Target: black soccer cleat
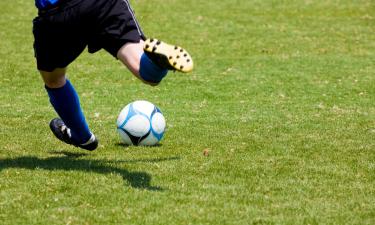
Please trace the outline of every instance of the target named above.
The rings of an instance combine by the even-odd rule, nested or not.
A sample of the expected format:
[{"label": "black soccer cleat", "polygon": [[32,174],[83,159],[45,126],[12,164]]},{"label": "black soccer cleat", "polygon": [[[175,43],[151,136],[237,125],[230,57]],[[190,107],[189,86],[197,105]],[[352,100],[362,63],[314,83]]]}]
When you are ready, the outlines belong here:
[{"label": "black soccer cleat", "polygon": [[144,45],[144,50],[147,56],[155,63],[159,66],[164,69],[172,70],[186,73],[193,71],[193,61],[189,53],[184,49],[180,47],[168,44],[156,39],[146,39]]},{"label": "black soccer cleat", "polygon": [[78,144],[74,143],[72,139],[70,134],[70,130],[60,118],[56,118],[50,121],[50,128],[54,135],[60,140],[68,144],[73,145],[80,148],[91,151],[95,150],[98,146],[98,140],[93,133],[89,141],[84,144]]}]

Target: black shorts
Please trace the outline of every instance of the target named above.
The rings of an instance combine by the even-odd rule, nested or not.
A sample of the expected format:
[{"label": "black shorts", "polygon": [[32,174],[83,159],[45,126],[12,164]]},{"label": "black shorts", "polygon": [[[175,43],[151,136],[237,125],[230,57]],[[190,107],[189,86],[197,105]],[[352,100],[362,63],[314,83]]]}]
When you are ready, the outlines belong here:
[{"label": "black shorts", "polygon": [[62,68],[66,67],[80,55],[87,45],[89,53],[93,53],[103,48],[116,58],[119,49],[128,42],[137,43],[145,37],[134,16],[134,12],[130,6],[128,0],[61,0],[62,3],[52,8],[45,10],[39,10],[39,14],[33,21],[34,46],[35,56],[37,60],[37,69],[50,72],[57,68]]}]

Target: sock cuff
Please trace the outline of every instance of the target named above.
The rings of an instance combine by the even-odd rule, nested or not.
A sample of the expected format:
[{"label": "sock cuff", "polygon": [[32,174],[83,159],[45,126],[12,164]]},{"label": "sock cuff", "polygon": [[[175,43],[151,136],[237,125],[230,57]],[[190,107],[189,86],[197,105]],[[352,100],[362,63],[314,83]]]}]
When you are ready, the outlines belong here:
[{"label": "sock cuff", "polygon": [[94,134],[92,132],[91,135],[90,139],[86,142],[82,144],[79,145],[84,146],[85,146],[90,144],[94,142],[96,138]]}]

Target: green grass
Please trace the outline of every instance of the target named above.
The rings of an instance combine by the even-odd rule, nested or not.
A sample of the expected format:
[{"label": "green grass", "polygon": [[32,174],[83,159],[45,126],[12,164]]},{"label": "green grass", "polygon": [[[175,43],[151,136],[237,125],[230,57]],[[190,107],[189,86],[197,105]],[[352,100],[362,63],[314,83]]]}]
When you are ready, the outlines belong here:
[{"label": "green grass", "polygon": [[[101,140],[99,150],[90,153],[60,143],[50,133],[47,122],[56,115],[49,103],[33,57],[32,19],[37,14],[32,0],[0,0],[0,7],[0,215],[0,224],[375,224],[375,3],[371,0],[282,0],[215,0],[209,1],[145,0],[131,1],[145,34],[186,47],[196,60],[196,70],[188,75],[171,73],[160,86],[153,88],[141,83],[104,51],[91,55],[85,52],[70,68],[69,76],[80,95],[82,106],[92,129]],[[161,108],[167,120],[168,129],[160,146],[151,148],[121,146],[115,127],[115,120],[122,107],[136,99],[147,99]],[[207,148],[210,156],[202,155]]]}]

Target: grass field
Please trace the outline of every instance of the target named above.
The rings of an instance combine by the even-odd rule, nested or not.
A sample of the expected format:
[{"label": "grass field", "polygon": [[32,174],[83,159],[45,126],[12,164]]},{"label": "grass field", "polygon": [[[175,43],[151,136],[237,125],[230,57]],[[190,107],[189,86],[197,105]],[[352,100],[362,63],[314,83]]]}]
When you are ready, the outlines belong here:
[{"label": "grass field", "polygon": [[[104,51],[91,55],[85,52],[70,67],[69,76],[80,95],[82,106],[92,129],[101,140],[99,149],[91,153],[61,143],[52,136],[47,124],[55,115],[36,69],[33,54],[32,18],[37,14],[33,0],[0,0],[0,224],[275,224],[375,224],[375,2],[371,0],[232,0],[135,0],[131,1],[143,29],[147,35],[184,46],[190,51],[196,62],[195,71],[188,75],[172,73],[157,87],[149,87],[140,82]],[[117,116],[123,106],[137,99],[150,100],[161,108],[167,120],[167,132],[159,147],[126,147],[120,144],[115,125]]]}]

